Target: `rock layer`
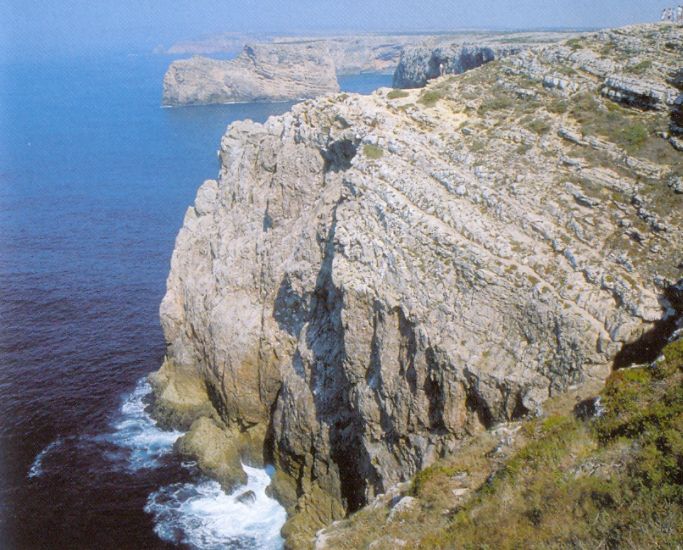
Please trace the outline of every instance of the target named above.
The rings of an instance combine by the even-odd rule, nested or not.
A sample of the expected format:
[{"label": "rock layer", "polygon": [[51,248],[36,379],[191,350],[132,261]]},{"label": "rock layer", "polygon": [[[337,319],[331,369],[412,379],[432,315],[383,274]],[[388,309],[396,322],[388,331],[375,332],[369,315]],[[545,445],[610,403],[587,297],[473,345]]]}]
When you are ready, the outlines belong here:
[{"label": "rock layer", "polygon": [[[605,79],[627,73],[623,51],[637,41],[658,60],[642,78],[665,88],[674,58],[660,55],[662,43],[681,41],[681,28],[647,26],[590,35],[580,44],[550,46],[516,55],[459,76],[439,79],[423,91],[333,96],[298,104],[291,112],[260,125],[249,121],[233,123],[221,141],[219,178],[203,183],[178,235],[160,314],[169,355],[154,383],[159,411],[179,411],[200,435],[222,426],[227,445],[248,461],[258,439],[277,470],[274,490],[291,515],[285,530],[289,545],[307,547],[316,528],[344,516],[449,452],[456,452],[464,436],[536,412],[547,398],[584,382],[602,380],[625,345],[632,346],[672,310],[663,290],[676,279],[683,231],[680,214],[683,198],[665,183],[681,174],[680,154],[654,132],[620,132],[622,127],[668,128],[668,112],[623,109],[598,92]],[[214,421],[194,420],[209,409]],[[210,470],[220,448],[206,457]],[[186,401],[183,386],[192,389]]]},{"label": "rock layer", "polygon": [[167,106],[220,103],[266,102],[290,101],[314,97],[339,90],[333,61],[326,50],[312,45],[258,45],[246,46],[236,59],[227,61],[198,57],[172,62],[164,77],[162,103]]}]

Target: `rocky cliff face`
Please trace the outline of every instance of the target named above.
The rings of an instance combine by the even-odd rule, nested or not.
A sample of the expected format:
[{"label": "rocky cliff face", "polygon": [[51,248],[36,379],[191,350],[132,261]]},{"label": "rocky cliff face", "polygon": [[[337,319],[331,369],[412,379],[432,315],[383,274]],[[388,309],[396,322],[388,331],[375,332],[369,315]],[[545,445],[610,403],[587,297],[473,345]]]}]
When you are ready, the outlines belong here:
[{"label": "rocky cliff face", "polygon": [[167,106],[220,103],[233,103],[267,101],[273,102],[303,99],[338,91],[334,62],[326,50],[312,45],[258,45],[245,47],[240,55],[234,60],[224,61],[199,57],[172,62],[164,77],[162,103]]},{"label": "rocky cliff face", "polygon": [[[683,40],[681,27],[658,25],[602,32],[563,44],[526,51],[457,76],[438,79],[425,90],[379,91],[370,97],[342,94],[298,104],[291,112],[263,123],[235,122],[221,141],[219,178],[203,183],[178,235],[160,316],[169,350],[163,368],[153,377],[158,415],[193,426],[188,437],[200,456],[202,434],[221,433],[232,456],[259,462],[258,447],[276,467],[275,492],[288,508],[290,519],[285,529],[289,545],[306,547],[317,528],[356,509],[444,455],[456,452],[464,438],[499,423],[535,414],[548,397],[589,381],[602,381],[614,363],[627,364],[656,352],[657,334],[670,330],[675,311],[664,290],[680,277],[683,198],[668,183],[683,176],[681,154],[666,140],[674,94],[669,78],[682,59],[668,47]],[[665,90],[660,107],[639,106],[603,90],[628,77],[647,90]],[[237,475],[228,468],[218,473],[228,486]]]},{"label": "rocky cliff face", "polygon": [[520,52],[520,47],[464,45],[453,45],[434,48],[424,46],[407,48],[402,52],[399,63],[394,74],[393,84],[394,88],[418,88],[422,87],[430,80],[444,75],[459,74],[500,58]]}]

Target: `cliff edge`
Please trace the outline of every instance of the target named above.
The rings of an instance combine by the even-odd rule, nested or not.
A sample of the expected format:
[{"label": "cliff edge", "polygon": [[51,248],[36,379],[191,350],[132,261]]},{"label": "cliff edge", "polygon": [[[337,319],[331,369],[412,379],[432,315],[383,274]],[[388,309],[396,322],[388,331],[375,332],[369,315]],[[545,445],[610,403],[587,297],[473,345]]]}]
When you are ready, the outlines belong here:
[{"label": "cliff edge", "polygon": [[162,104],[168,106],[221,103],[264,102],[290,101],[310,98],[339,91],[334,63],[327,50],[312,45],[247,45],[236,59],[225,61],[199,57],[175,61],[170,65],[164,77]]},{"label": "cliff edge", "polygon": [[[169,350],[164,365],[154,376],[157,416],[192,427],[187,437],[202,466],[202,438],[226,440],[227,462],[270,460],[277,469],[273,490],[288,509],[289,519],[284,532],[291,547],[309,547],[316,529],[355,510],[442,457],[455,454],[467,439],[496,425],[540,414],[547,399],[587,383],[601,384],[613,367],[655,359],[661,335],[675,329],[679,312],[667,299],[667,291],[680,276],[683,198],[680,193],[683,166],[677,138],[669,133],[678,94],[672,76],[681,64],[682,28],[661,24],[606,31],[512,55],[458,76],[438,78],[422,90],[381,90],[370,96],[341,94],[304,102],[261,125],[249,121],[232,123],[220,144],[220,176],[201,185],[177,239],[160,316]],[[233,484],[240,473],[225,467],[218,473],[225,485]]]},{"label": "cliff edge", "polygon": [[428,80],[447,75],[460,74],[500,58],[519,53],[523,48],[519,46],[514,47],[495,45],[486,46],[478,45],[453,45],[433,48],[423,46],[403,49],[397,68],[394,73],[393,88],[419,88],[425,86]]}]

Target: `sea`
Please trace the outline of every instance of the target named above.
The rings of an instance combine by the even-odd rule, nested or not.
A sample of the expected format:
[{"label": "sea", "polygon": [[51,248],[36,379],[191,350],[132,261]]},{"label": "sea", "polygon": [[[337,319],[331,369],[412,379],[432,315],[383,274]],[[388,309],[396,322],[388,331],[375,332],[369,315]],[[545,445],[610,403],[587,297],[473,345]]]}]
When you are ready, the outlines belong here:
[{"label": "sea", "polygon": [[[281,549],[280,529],[285,520],[285,510],[265,492],[273,472],[244,465],[249,484],[227,495],[216,482],[203,477],[192,462],[184,461],[173,452],[173,445],[182,432],[161,430],[147,412],[151,392],[145,376],[160,366],[165,347],[158,316],[175,237],[199,184],[218,175],[217,148],[228,123],[240,119],[262,120],[290,109],[291,104],[250,104],[173,108],[160,107],[162,79],[170,59],[161,55],[105,54],[0,63],[0,549],[93,549],[123,548]],[[365,74],[339,78],[343,91],[366,93],[392,82],[389,75]],[[253,489],[256,501],[241,503],[234,497]]]}]

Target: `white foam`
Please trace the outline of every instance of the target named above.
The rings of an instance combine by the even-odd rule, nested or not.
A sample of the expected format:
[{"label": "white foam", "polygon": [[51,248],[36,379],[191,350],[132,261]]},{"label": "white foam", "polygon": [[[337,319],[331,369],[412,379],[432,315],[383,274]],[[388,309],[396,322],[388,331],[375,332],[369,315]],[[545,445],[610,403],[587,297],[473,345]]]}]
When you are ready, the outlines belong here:
[{"label": "white foam", "polygon": [[[266,550],[282,549],[283,545],[280,530],[286,519],[286,512],[280,504],[265,493],[270,481],[267,471],[242,465],[248,476],[248,483],[229,494],[225,493],[216,481],[202,480],[196,483],[178,483],[163,487],[149,496],[144,510],[154,516],[156,533],[164,541],[204,550],[256,548]],[[236,499],[246,491],[253,491],[255,498],[253,502],[241,502]]]},{"label": "white foam", "polygon": [[57,448],[62,445],[63,441],[62,437],[59,437],[48,445],[37,454],[27,474],[28,478],[34,478],[42,476],[44,473],[44,467],[43,463],[46,456]]},{"label": "white foam", "polygon": [[[120,410],[120,416],[113,426],[114,432],[104,437],[109,441],[126,450],[127,468],[134,471],[157,468],[161,465],[159,458],[170,453],[175,442],[183,433],[176,430],[162,430],[146,410],[147,406],[146,401],[152,390],[146,378],[139,380],[134,391],[125,398]],[[115,455],[108,455],[112,458],[116,458]]]}]

